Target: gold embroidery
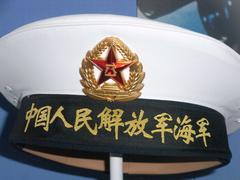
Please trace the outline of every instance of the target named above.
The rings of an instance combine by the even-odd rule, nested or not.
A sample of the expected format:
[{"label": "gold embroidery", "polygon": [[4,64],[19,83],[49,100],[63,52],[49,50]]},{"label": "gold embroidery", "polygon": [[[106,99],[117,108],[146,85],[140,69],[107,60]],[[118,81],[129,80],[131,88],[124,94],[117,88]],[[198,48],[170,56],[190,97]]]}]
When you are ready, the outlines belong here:
[{"label": "gold embroidery", "polygon": [[87,108],[82,108],[84,109],[78,109],[76,112],[76,117],[75,121],[74,128],[75,131],[79,131],[83,126],[87,126],[86,127],[89,131],[91,134],[96,135],[97,135],[98,129],[97,130],[97,125],[95,122],[94,128],[91,128],[88,122],[88,121],[92,121],[92,117],[89,116],[92,111],[93,110],[91,110]]},{"label": "gold embroidery", "polygon": [[189,144],[190,142],[194,142],[194,137],[192,136],[196,134],[195,130],[192,129],[191,120],[186,114],[183,119],[182,121],[178,116],[177,120],[177,124],[179,125],[174,125],[174,137],[177,141],[179,139],[177,138],[182,138],[184,142],[184,143]]},{"label": "gold embroidery", "polygon": [[34,107],[35,105],[35,103],[32,103],[31,108],[31,109],[26,112],[25,120],[27,121],[26,125],[25,126],[24,133],[26,133],[30,122],[37,114],[38,113],[38,109]]},{"label": "gold embroidery", "polygon": [[150,133],[146,132],[145,129],[149,121],[149,117],[144,117],[145,111],[141,109],[138,113],[132,111],[132,118],[134,119],[123,121],[122,117],[125,111],[121,109],[111,109],[106,107],[98,114],[96,118],[99,118],[99,123],[94,122],[92,115],[91,117],[92,110],[88,108],[81,108],[76,110],[75,113],[74,125],[70,124],[66,119],[64,115],[64,106],[59,106],[53,116],[51,115],[53,107],[48,105],[37,108],[33,102],[30,109],[26,111],[25,117],[26,123],[24,130],[24,133],[26,133],[29,127],[30,122],[34,120],[34,128],[42,127],[44,131],[48,132],[50,127],[55,121],[55,120],[62,121],[64,128],[73,128],[74,132],[78,132],[85,127],[92,135],[97,136],[100,129],[107,130],[105,131],[111,132],[113,131],[115,140],[119,140],[119,134],[123,133],[129,135],[131,139],[133,136],[137,136],[141,134],[145,139],[152,139],[154,138],[153,134],[160,133],[161,143],[167,143],[166,134],[171,135],[177,141],[182,140],[186,144],[194,143],[196,138],[202,140],[204,147],[207,147],[207,140],[213,136],[208,132],[208,128],[210,125],[209,121],[205,118],[201,118],[201,119],[195,122],[198,127],[198,135],[193,128],[192,120],[186,115],[182,118],[178,117],[175,119],[169,114],[165,112],[159,114],[153,117],[158,122],[155,126],[156,129],[149,129]]},{"label": "gold embroidery", "polygon": [[205,148],[206,146],[207,148],[207,142],[206,137],[209,137],[210,139],[211,135],[209,132],[206,131],[208,130],[206,126],[209,126],[209,121],[205,118],[201,118],[203,119],[198,120],[196,124],[199,126],[199,130],[198,130],[200,134],[196,135],[196,138],[200,138],[200,136],[203,140]]},{"label": "gold embroidery", "polygon": [[103,111],[99,114],[98,115],[97,117],[100,118],[101,122],[99,127],[97,128],[99,129],[103,128],[111,133],[113,126],[115,130],[115,139],[118,140],[119,129],[120,125],[122,128],[124,125],[124,124],[121,117],[124,111],[120,109],[116,109],[112,110],[106,107],[105,107]]},{"label": "gold embroidery", "polygon": [[51,125],[57,118],[61,120],[62,120],[63,123],[66,128],[72,128],[73,126],[67,122],[63,114],[62,113],[63,109],[64,111],[64,107],[62,106],[60,106],[52,118],[50,122]]},{"label": "gold embroidery", "polygon": [[38,127],[43,126],[43,129],[46,131],[50,130],[49,129],[50,118],[50,114],[52,107],[50,106],[45,106],[43,107],[38,109],[38,111],[35,121],[35,127]]},{"label": "gold embroidery", "polygon": [[53,123],[57,118],[61,120],[66,128],[72,128],[73,126],[67,122],[62,112],[64,109],[64,107],[62,106],[59,107],[51,119],[50,120],[50,115],[52,107],[50,106],[44,106],[38,109],[34,107],[36,105],[33,103],[30,110],[28,111],[27,111],[25,119],[27,120],[27,122],[25,126],[24,132],[26,133],[30,122],[30,120],[34,120],[35,118],[35,122],[34,127],[38,127],[43,126],[43,128],[47,133],[49,129],[49,125]]},{"label": "gold embroidery", "polygon": [[148,121],[148,118],[144,118],[143,120],[144,112],[145,111],[141,110],[140,111],[138,118],[135,112],[132,113],[132,117],[135,119],[125,122],[125,125],[128,125],[128,127],[124,132],[124,133],[128,133],[131,136],[136,135],[143,134],[144,137],[150,139],[154,138],[144,130],[146,125]]},{"label": "gold embroidery", "polygon": [[173,120],[171,116],[172,115],[170,115],[167,113],[161,113],[163,114],[159,114],[153,118],[157,121],[158,121],[158,125],[157,123],[156,127],[158,129],[150,131],[153,133],[160,133],[161,135],[161,142],[164,143],[165,143],[165,135],[166,131],[168,133],[173,133],[173,130],[171,128],[167,128],[168,124],[167,121],[171,121]]}]

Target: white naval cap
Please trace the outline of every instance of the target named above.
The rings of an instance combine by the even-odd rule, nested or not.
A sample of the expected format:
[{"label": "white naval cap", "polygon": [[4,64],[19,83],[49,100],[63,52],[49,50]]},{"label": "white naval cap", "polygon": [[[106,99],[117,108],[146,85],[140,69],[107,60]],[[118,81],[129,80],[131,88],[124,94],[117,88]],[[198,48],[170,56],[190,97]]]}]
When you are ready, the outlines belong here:
[{"label": "white naval cap", "polygon": [[40,21],[24,26],[1,38],[0,43],[0,57],[1,61],[0,78],[1,76],[0,86],[2,94],[13,104],[17,106],[21,99],[25,96],[33,94],[70,94],[83,95],[82,88],[80,82],[79,69],[81,62],[87,51],[91,49],[100,41],[105,37],[114,36],[119,38],[127,44],[133,52],[136,52],[143,65],[146,76],[145,77],[141,98],[179,101],[202,105],[218,110],[225,117],[227,126],[228,133],[235,132],[240,126],[239,120],[240,116],[240,81],[237,80],[240,75],[240,56],[230,48],[222,43],[210,37],[170,25],[136,18],[111,15],[75,15],[48,19]]},{"label": "white naval cap", "polygon": [[[196,110],[209,117],[214,125],[212,133],[207,135],[202,123],[209,125],[205,117],[205,121],[197,122],[200,127],[199,133],[206,133],[196,135],[196,141],[201,137],[204,143],[204,147],[199,144],[190,148],[197,148],[201,149],[192,156],[198,156],[199,151],[204,152],[207,147],[206,138],[212,135],[220,136],[225,126],[219,131],[217,127],[222,115],[225,121],[228,134],[236,131],[240,126],[240,80],[240,56],[230,48],[221,42],[207,36],[167,24],[129,17],[109,15],[76,15],[53,18],[35,22],[20,28],[8,34],[0,39],[0,58],[1,62],[0,73],[0,89],[2,94],[15,106],[21,109],[20,117],[28,119],[36,108],[37,101],[40,110],[43,97],[53,101],[53,107],[58,108],[54,105],[58,104],[62,111],[65,106],[72,106],[64,95],[73,95],[71,102],[76,105],[78,96],[84,102],[86,107],[98,108],[112,102],[103,102],[82,98],[86,94],[91,98],[113,93],[115,98],[122,98],[121,93],[114,94],[116,90],[122,89],[124,97],[135,93],[130,100],[139,97],[139,101],[127,104],[128,110],[144,107],[153,114],[156,109],[166,110],[166,106],[176,116],[184,112],[192,113],[192,117],[196,117]],[[153,144],[144,143],[149,149],[138,149],[137,142],[131,143],[131,137],[127,146],[136,143],[134,147],[129,147],[124,150],[117,148],[118,144],[108,139],[102,143],[110,142],[111,151],[118,153],[157,154],[158,145],[152,140]],[[28,141],[26,136],[18,135],[24,132],[26,134],[31,132],[29,122],[23,125],[18,121],[16,127],[14,139],[19,144],[31,143],[34,145],[35,140]],[[185,166],[180,165],[180,171],[172,170],[169,165],[164,164],[163,174],[170,174],[194,171],[220,165],[217,161],[214,165],[208,164],[201,164],[190,170],[189,165]],[[132,74],[139,72],[139,76],[134,87],[136,91],[131,91],[125,86],[133,76],[126,74],[126,83],[118,72],[128,65]],[[62,128],[62,134],[53,134],[61,131],[51,131],[50,142],[52,137],[61,140],[62,135],[72,137]],[[93,65],[102,71],[105,67],[105,74],[100,72],[95,76],[100,76],[97,83],[97,78],[91,80]],[[229,162],[230,154],[227,146],[227,141],[223,140],[222,148],[218,159],[223,151],[227,153],[226,163]],[[105,80],[112,79],[119,84],[115,86],[107,84],[100,86]],[[146,164],[142,167],[142,172],[159,174],[150,168],[151,164],[145,170]],[[125,61],[115,61],[118,56],[135,59],[131,62]],[[211,153],[215,153],[212,148],[219,139],[209,144],[211,151],[204,159],[206,161]],[[99,59],[100,55],[105,53],[106,48],[110,48],[106,60]],[[155,130],[148,134],[142,130],[144,137],[153,138]],[[190,139],[178,143],[180,150],[185,147],[182,143],[189,144]],[[66,119],[62,119],[66,128],[74,127]],[[115,139],[119,143],[127,143],[121,141],[124,135],[119,137],[115,135]],[[68,117],[72,117],[70,108],[64,108]],[[110,152],[105,147],[95,149],[100,152]],[[38,130],[32,129],[33,135],[38,134],[36,138],[40,137]],[[183,158],[190,155],[183,152],[178,152]],[[61,149],[60,145],[53,145],[49,142],[49,146]],[[97,132],[89,126],[92,134],[96,136]],[[165,120],[173,121],[168,113],[168,117],[164,116]],[[162,151],[162,156],[166,155],[172,151]],[[134,168],[126,172],[138,173]],[[94,149],[83,145],[86,151]],[[70,148],[82,149],[75,144]],[[156,119],[160,124],[155,127],[160,127],[162,119]],[[124,108],[124,104],[120,103],[113,107],[119,106]],[[47,131],[51,128],[45,126],[43,131]],[[172,140],[177,140],[179,136],[175,135]],[[37,125],[35,121],[35,128],[46,124]],[[123,132],[131,134],[129,129]],[[160,101],[160,106],[154,101]],[[178,104],[177,108],[171,102]],[[100,137],[107,137],[101,133]],[[63,163],[64,160],[55,160]],[[149,122],[154,127],[153,121]],[[23,136],[20,141],[18,136]],[[48,158],[54,160],[54,156]],[[167,131],[172,133],[173,129]],[[137,115],[133,113],[133,118]],[[162,144],[166,142],[162,139]],[[102,128],[101,124],[98,129]],[[195,134],[199,131],[195,130]]]}]

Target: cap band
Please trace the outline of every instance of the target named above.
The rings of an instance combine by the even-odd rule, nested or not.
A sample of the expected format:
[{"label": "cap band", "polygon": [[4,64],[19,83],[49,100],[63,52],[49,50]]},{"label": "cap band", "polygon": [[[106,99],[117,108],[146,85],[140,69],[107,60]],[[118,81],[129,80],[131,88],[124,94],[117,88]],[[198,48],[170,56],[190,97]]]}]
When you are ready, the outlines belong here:
[{"label": "cap band", "polygon": [[13,143],[21,146],[46,147],[54,149],[65,150],[120,153],[126,155],[132,154],[137,155],[146,155],[162,157],[171,157],[168,159],[175,159],[175,161],[208,161],[215,160],[225,164],[230,161],[231,155],[228,145],[226,129],[224,119],[222,115],[214,110],[206,107],[186,103],[169,101],[139,99],[129,102],[115,102],[97,101],[85,96],[67,95],[32,95],[24,98],[22,102],[18,117],[11,135],[11,140]]}]

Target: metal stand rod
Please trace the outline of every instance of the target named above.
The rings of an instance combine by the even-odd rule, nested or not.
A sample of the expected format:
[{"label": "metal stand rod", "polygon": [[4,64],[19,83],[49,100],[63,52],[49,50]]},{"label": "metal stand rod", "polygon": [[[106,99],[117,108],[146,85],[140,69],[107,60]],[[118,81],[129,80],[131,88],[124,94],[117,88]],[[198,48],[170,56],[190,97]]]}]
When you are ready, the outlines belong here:
[{"label": "metal stand rod", "polygon": [[110,180],[123,180],[123,159],[121,155],[117,154],[110,153]]}]

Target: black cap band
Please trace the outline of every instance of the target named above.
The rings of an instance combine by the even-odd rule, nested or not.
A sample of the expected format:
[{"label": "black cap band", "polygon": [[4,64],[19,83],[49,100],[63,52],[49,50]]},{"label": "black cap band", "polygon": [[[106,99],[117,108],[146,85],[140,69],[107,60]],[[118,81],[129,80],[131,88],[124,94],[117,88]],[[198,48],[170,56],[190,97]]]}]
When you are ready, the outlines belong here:
[{"label": "black cap band", "polygon": [[32,95],[24,98],[19,111],[19,115],[11,135],[11,141],[15,144],[22,146],[45,147],[55,149],[59,149],[59,152],[66,150],[113,153],[118,153],[126,155],[138,155],[162,157],[168,157],[170,161],[206,161],[214,160],[219,161],[223,164],[227,164],[231,158],[231,153],[229,149],[224,118],[221,114],[214,110],[209,108],[197,105],[179,102],[155,100],[141,99],[129,102],[115,102],[97,101],[85,96],[67,95]]}]

